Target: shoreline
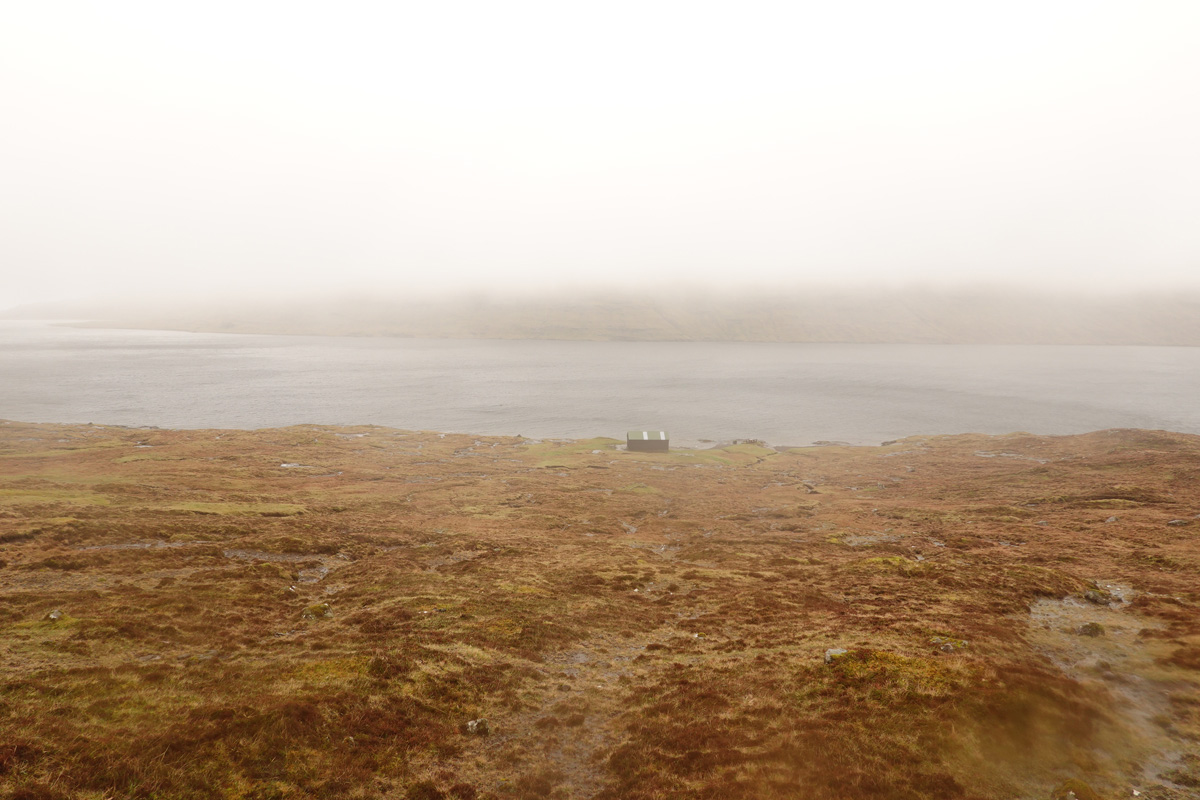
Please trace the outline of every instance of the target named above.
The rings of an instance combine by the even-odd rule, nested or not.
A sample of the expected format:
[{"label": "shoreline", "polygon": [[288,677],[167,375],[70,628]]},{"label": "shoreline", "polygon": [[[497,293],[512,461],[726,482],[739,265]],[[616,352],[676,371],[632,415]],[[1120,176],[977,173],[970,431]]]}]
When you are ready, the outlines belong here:
[{"label": "shoreline", "polygon": [[1128,341],[1016,340],[1006,341],[984,340],[949,340],[933,338],[792,338],[660,337],[607,336],[598,334],[560,337],[554,336],[506,335],[461,335],[406,333],[361,333],[312,330],[287,330],[276,328],[249,328],[237,330],[222,329],[216,326],[168,326],[97,320],[36,320],[14,319],[10,321],[40,321],[59,326],[90,330],[144,331],[241,336],[274,336],[372,340],[385,339],[424,341],[491,342],[627,343],[760,344],[800,344],[825,345],[987,347],[1099,347],[1200,348],[1200,337],[1193,341],[1152,341],[1132,342]]},{"label": "shoreline", "polygon": [[[514,439],[529,445],[549,444],[571,446],[587,442],[602,442],[616,452],[626,452],[626,446],[623,440],[614,437],[601,435],[590,437],[563,437],[555,436],[533,437],[519,434],[409,429],[369,423],[353,424],[299,423],[289,425],[249,428],[227,427],[172,427],[149,425],[128,425],[116,423],[41,421],[0,418],[0,425],[23,425],[77,427],[152,432],[178,432],[259,433],[294,430],[341,431],[368,429],[407,435],[455,436]],[[669,451],[705,451],[737,446],[752,446],[781,452],[812,447],[875,447],[898,443],[906,438],[922,438],[918,435],[879,443],[856,444],[848,442],[820,440],[807,445],[789,445],[775,444],[754,438],[739,438],[723,440],[696,440],[703,446],[693,447],[672,444]]]},{"label": "shoreline", "polygon": [[[273,432],[306,431],[342,434],[351,431],[376,431],[391,435],[447,437],[451,436],[484,439],[512,440],[528,446],[544,445],[574,447],[587,443],[616,452],[628,452],[624,440],[609,436],[599,435],[590,437],[526,436],[519,434],[412,429],[368,423],[354,424],[300,423],[289,425],[249,428],[227,427],[175,427],[86,422],[35,421],[0,418],[0,426],[21,425],[169,433],[263,434]],[[1105,435],[1147,434],[1200,438],[1200,434],[1166,429],[1142,428],[1101,428],[1077,433],[1049,434],[1021,431],[993,434],[970,431],[929,434],[915,434],[878,442],[861,443],[836,440],[819,440],[803,445],[775,444],[759,438],[734,438],[722,440],[696,440],[703,446],[695,447],[672,444],[668,452],[702,452],[739,447],[750,447],[782,453],[792,451],[849,448],[885,448],[908,443],[948,439],[1002,439],[1031,438],[1052,440]],[[639,452],[639,456],[656,454]]]}]

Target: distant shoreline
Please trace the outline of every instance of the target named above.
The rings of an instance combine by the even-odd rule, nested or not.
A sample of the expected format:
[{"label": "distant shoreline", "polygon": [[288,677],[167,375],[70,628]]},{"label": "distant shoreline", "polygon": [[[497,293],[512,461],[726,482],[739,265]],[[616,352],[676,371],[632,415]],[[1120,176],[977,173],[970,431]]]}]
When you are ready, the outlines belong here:
[{"label": "distant shoreline", "polygon": [[877,340],[755,339],[642,338],[604,338],[600,336],[563,338],[544,336],[465,336],[404,334],[294,331],[258,329],[232,330],[220,330],[203,327],[164,326],[100,321],[73,321],[45,320],[51,324],[82,329],[106,330],[153,331],[241,336],[321,337],[355,339],[387,339],[410,340],[522,342],[531,341],[561,342],[646,343],[753,344],[875,345],[971,347],[1176,347],[1185,348],[1200,347],[1200,341],[1171,343],[1137,342],[1087,342],[1071,341],[1007,342]]},{"label": "distant shoreline", "polygon": [[512,298],[464,296],[421,299],[382,295],[263,300],[237,297],[196,300],[51,303],[19,307],[0,313],[0,319],[65,319],[80,327],[272,335],[297,335],[378,338],[497,340],[903,344],[1098,345],[1105,346],[1200,346],[1200,294],[1190,292],[1104,296],[1079,296],[1011,291],[906,289],[902,290],[813,290],[769,294],[649,293],[590,293]]}]

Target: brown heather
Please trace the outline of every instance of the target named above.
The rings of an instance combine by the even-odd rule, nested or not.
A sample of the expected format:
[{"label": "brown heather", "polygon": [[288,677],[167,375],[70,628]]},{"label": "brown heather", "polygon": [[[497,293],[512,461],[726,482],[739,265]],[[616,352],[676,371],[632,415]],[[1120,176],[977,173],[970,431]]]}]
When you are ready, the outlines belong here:
[{"label": "brown heather", "polygon": [[[605,798],[903,798],[1126,797],[1136,787],[1150,800],[1191,797],[1200,783],[1200,438],[1159,432],[1109,431],[1074,437],[960,436],[905,439],[882,447],[771,449],[752,444],[660,455],[624,453],[610,439],[570,442],[310,426],[258,431],[177,431],[0,422],[0,793],[15,798]],[[1073,610],[1112,635],[1078,637],[1065,621],[1038,626],[1034,616]],[[1110,590],[1132,602],[1104,607]],[[466,728],[486,718],[486,736]]]}]

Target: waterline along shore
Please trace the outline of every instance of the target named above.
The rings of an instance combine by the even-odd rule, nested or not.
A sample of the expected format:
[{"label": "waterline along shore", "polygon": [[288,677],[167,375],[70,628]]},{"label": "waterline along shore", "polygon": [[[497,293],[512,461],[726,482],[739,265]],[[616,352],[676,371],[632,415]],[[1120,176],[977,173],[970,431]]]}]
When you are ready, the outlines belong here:
[{"label": "waterline along shore", "polygon": [[86,422],[171,428],[268,428],[303,423],[383,425],[396,428],[579,439],[602,435],[619,436],[641,424],[670,429],[675,446],[697,447],[715,441],[757,438],[775,445],[805,445],[823,440],[873,444],[914,435],[1029,431],[1042,434],[1074,434],[1110,428],[1161,429],[1200,434],[1200,349],[1173,347],[1105,347],[777,344],[770,343],[470,341],[235,335],[60,328],[40,322],[0,321],[0,372],[5,388],[0,418],[48,422]]}]

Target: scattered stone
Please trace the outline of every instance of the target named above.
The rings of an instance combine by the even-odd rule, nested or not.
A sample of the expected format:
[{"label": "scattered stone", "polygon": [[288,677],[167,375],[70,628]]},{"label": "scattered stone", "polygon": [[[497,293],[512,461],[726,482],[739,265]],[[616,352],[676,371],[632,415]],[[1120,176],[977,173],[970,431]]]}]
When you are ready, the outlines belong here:
[{"label": "scattered stone", "polygon": [[296,577],[299,583],[318,583],[329,574],[330,569],[322,564],[316,567],[301,569],[296,572]]},{"label": "scattered stone", "polygon": [[486,719],[481,718],[479,719],[471,720],[466,723],[466,732],[471,735],[485,736],[489,734],[489,726]]},{"label": "scattered stone", "polygon": [[930,638],[930,643],[938,646],[938,649],[943,652],[950,653],[966,648],[969,643],[965,640],[961,640],[948,637],[939,636],[935,636]]},{"label": "scattered stone", "polygon": [[1111,523],[1116,522],[1118,518],[1115,516],[1110,516],[1104,521],[1107,523]]},{"label": "scattered stone", "polygon": [[332,617],[332,610],[329,603],[322,603],[308,607],[303,611],[302,616],[305,619],[313,620]]},{"label": "scattered stone", "polygon": [[1090,589],[1084,593],[1084,599],[1094,604],[1107,606],[1113,602],[1113,596],[1106,591],[1098,589]]},{"label": "scattered stone", "polygon": [[63,617],[63,613],[60,610],[56,609],[48,613],[45,618],[50,621],[58,621]]},{"label": "scattered stone", "polygon": [[1076,628],[1075,632],[1077,635],[1091,637],[1100,637],[1105,635],[1105,629],[1100,623],[1092,622],[1088,622]]},{"label": "scattered stone", "polygon": [[830,664],[835,660],[846,655],[848,650],[840,648],[830,648],[825,651],[824,656],[824,661],[826,664]]},{"label": "scattered stone", "polygon": [[1181,526],[1188,525],[1190,521],[1183,519],[1175,519],[1168,521],[1167,525],[1176,526]]}]

